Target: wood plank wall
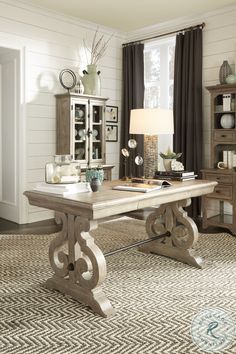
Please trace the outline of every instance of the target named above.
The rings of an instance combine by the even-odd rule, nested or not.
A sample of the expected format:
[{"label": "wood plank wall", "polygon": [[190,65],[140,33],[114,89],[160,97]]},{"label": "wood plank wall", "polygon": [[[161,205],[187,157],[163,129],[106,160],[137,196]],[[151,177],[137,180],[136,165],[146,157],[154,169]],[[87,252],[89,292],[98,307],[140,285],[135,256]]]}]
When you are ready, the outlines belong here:
[{"label": "wood plank wall", "polygon": [[[83,47],[84,37],[90,44],[98,25],[68,17],[52,12],[29,6],[20,1],[9,0],[11,1],[0,1],[0,47],[4,47],[24,49],[25,53],[25,85],[26,109],[26,149],[27,153],[25,177],[25,189],[30,189],[44,180],[44,167],[46,162],[52,161],[56,146],[55,142],[56,136],[55,101],[54,94],[66,92],[59,84],[58,75],[63,68],[69,68],[81,73],[87,67]],[[118,106],[120,115],[121,93],[121,63],[122,48],[121,44],[124,40],[124,34],[109,28],[99,26],[99,32],[107,38],[114,33],[105,56],[99,63],[99,68],[101,72],[102,88],[102,96],[110,98],[106,104]],[[119,164],[119,142],[107,143],[107,163],[114,164],[113,178],[118,178]],[[29,206],[26,221],[32,222],[52,217],[52,213],[45,210]]]}]

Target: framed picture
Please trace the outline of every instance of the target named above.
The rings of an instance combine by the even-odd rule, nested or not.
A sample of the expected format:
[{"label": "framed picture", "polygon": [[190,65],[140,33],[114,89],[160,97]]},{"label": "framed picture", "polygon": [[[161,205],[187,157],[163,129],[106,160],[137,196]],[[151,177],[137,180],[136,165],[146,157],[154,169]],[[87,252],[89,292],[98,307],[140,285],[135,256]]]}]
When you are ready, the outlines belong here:
[{"label": "framed picture", "polygon": [[116,106],[106,106],[105,118],[106,122],[118,123],[118,107]]},{"label": "framed picture", "polygon": [[106,125],[106,141],[111,142],[117,142],[118,140],[118,126],[116,125]]}]

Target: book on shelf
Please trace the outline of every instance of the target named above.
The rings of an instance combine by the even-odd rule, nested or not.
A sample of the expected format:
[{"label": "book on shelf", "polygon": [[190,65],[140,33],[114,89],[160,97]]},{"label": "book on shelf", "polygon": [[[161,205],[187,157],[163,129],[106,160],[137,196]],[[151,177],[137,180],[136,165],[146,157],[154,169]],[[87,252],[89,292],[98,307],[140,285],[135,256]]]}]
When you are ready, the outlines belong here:
[{"label": "book on shelf", "polygon": [[192,176],[195,175],[194,171],[175,171],[171,170],[173,171],[156,171],[155,173],[155,177],[164,176],[182,177]]},{"label": "book on shelf", "polygon": [[86,192],[90,192],[91,190],[90,184],[87,182],[78,182],[80,183],[66,184],[55,184],[41,183],[37,185],[34,189],[36,191],[42,192],[51,193],[63,196]]},{"label": "book on shelf", "polygon": [[223,162],[225,167],[231,169],[235,167],[236,167],[236,151],[223,151]]},{"label": "book on shelf", "polygon": [[113,187],[112,189],[126,191],[130,191],[141,192],[145,193],[153,191],[162,189],[164,187],[172,185],[169,181],[165,181],[161,180],[161,181],[151,179],[133,178],[131,181],[126,183],[114,186]]},{"label": "book on shelf", "polygon": [[223,94],[223,111],[231,111],[231,94]]}]

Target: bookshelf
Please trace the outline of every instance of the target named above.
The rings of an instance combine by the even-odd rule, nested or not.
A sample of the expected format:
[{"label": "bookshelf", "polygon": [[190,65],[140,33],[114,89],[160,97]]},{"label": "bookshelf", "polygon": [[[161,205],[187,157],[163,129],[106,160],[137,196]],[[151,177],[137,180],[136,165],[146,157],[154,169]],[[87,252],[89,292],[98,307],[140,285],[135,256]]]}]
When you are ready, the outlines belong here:
[{"label": "bookshelf", "polygon": [[202,178],[204,179],[217,181],[218,183],[213,193],[207,195],[202,198],[203,228],[210,226],[216,226],[226,228],[236,235],[236,85],[227,84],[225,85],[218,85],[205,87],[210,92],[211,110],[211,143],[210,168],[202,170]]}]

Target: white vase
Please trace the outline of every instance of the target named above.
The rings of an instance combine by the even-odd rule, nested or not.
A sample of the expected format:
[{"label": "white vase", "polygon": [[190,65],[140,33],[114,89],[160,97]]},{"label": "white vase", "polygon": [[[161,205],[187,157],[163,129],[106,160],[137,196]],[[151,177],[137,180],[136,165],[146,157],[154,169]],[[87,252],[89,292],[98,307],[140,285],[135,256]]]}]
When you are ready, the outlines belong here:
[{"label": "white vase", "polygon": [[163,164],[166,171],[171,171],[171,163],[172,161],[176,161],[176,159],[163,159]]},{"label": "white vase", "polygon": [[87,65],[87,71],[82,78],[82,82],[84,87],[84,94],[94,95],[99,96],[101,95],[101,81],[99,73],[97,71],[97,66],[94,64],[90,64],[92,65]]}]

